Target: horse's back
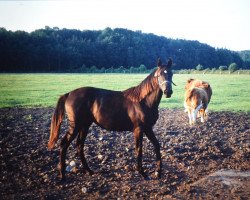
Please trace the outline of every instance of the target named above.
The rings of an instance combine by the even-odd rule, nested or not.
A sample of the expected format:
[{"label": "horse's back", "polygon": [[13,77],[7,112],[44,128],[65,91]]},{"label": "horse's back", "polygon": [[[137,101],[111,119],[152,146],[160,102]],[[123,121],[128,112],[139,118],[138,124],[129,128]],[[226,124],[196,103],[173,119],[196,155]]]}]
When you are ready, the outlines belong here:
[{"label": "horse's back", "polygon": [[129,116],[129,111],[128,107],[129,107],[128,103],[120,91],[115,91],[97,88],[91,87],[84,87],[75,90],[70,93],[67,100],[65,105],[67,113],[70,118],[75,121],[79,121],[79,123],[91,122],[94,122],[103,128],[110,130],[133,130],[133,125]]}]

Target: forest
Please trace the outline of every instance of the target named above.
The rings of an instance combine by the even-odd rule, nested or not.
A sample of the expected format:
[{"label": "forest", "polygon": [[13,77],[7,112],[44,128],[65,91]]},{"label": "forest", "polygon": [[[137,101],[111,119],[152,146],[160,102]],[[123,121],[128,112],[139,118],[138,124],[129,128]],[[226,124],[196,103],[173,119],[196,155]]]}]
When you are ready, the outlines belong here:
[{"label": "forest", "polygon": [[232,63],[236,63],[239,68],[244,69],[250,69],[249,52],[237,52],[222,48],[215,48],[201,42],[181,39],[172,39],[150,33],[143,33],[140,31],[132,31],[127,29],[117,28],[114,29],[108,28],[101,30],[82,30],[53,28],[46,26],[45,28],[36,30],[30,33],[23,31],[10,31],[0,27],[0,72],[85,72],[91,69],[98,69],[104,72],[108,69],[126,69],[131,68],[140,69],[153,69],[156,65],[156,61],[159,57],[164,61],[170,57],[174,60],[176,70],[183,69],[194,69],[197,65],[201,65],[205,68],[218,68],[221,66],[228,66]]}]

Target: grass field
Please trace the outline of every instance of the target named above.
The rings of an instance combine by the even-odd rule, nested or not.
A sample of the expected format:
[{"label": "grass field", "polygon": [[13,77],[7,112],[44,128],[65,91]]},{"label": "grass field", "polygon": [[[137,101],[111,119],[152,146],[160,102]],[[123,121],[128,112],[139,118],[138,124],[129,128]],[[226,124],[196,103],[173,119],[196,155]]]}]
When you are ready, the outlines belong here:
[{"label": "grass field", "polygon": [[[55,106],[57,100],[60,95],[79,87],[86,86],[92,86],[115,90],[123,90],[139,84],[148,74],[68,74],[0,74],[0,108],[7,107],[22,106],[31,107],[38,106],[40,107]],[[250,75],[208,74],[174,74],[173,81],[178,85],[173,87],[174,93],[171,99],[167,99],[163,97],[160,105],[161,107],[176,108],[183,108],[183,103],[184,87],[185,83],[188,78],[197,78],[208,81],[211,85],[213,90],[213,95],[209,107],[210,110],[219,111],[225,110],[230,111],[239,111],[250,112]]]}]

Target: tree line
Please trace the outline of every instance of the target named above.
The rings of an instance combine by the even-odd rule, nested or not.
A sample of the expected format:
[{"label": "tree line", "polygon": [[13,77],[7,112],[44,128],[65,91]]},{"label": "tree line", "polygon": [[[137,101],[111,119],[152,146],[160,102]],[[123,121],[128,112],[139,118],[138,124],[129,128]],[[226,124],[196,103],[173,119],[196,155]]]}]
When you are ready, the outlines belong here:
[{"label": "tree line", "polygon": [[44,29],[36,30],[30,33],[23,31],[9,31],[4,28],[0,28],[0,72],[90,72],[95,69],[101,72],[107,72],[110,70],[130,70],[132,69],[136,71],[153,69],[156,65],[156,61],[159,56],[165,62],[169,56],[174,60],[176,70],[185,69],[193,69],[199,64],[206,68],[219,68],[219,66],[228,66],[232,63],[237,63],[238,68],[246,69],[250,69],[250,63],[243,60],[239,53],[227,49],[215,48],[197,41],[192,41],[180,39],[173,39],[146,33],[119,28],[114,29],[106,28],[103,30],[86,30],[82,31],[78,30],[45,27]]}]

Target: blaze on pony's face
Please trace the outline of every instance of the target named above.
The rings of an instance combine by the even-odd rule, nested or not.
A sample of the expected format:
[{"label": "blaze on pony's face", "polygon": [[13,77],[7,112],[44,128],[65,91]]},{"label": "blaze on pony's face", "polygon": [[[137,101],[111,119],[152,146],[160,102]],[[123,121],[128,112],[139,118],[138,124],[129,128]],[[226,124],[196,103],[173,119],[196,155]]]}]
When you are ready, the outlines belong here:
[{"label": "blaze on pony's face", "polygon": [[166,98],[170,98],[173,92],[172,89],[172,78],[173,74],[171,69],[172,63],[172,59],[169,59],[167,64],[162,64],[161,60],[159,58],[157,64],[158,68],[155,73],[155,77],[157,77],[157,80],[160,88],[166,97]]}]

